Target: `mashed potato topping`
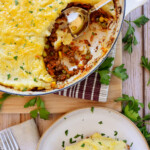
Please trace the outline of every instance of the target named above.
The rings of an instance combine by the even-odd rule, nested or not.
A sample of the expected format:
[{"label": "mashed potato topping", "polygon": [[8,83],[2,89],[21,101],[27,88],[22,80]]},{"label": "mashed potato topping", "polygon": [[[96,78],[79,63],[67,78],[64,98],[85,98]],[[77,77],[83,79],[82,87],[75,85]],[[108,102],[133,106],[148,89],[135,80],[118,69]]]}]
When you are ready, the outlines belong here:
[{"label": "mashed potato topping", "polygon": [[45,41],[45,37],[50,36],[52,29],[56,19],[61,13],[62,10],[71,2],[89,3],[93,4],[98,2],[99,0],[49,0],[1,0],[0,3],[0,84],[19,90],[30,90],[36,87],[39,89],[51,89],[51,82],[53,82],[53,78],[49,74],[46,69],[42,56],[44,51]]},{"label": "mashed potato topping", "polygon": [[128,150],[128,148],[126,144],[122,141],[120,141],[113,139],[102,136],[98,133],[96,133],[89,138],[81,141],[77,143],[72,145],[65,148],[65,150]]}]

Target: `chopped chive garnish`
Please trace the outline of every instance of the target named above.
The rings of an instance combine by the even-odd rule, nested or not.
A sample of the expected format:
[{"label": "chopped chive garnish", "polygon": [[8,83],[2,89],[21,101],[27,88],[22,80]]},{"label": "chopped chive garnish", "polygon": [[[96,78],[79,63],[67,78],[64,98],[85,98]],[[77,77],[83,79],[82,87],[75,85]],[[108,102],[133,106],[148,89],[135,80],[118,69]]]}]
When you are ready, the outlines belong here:
[{"label": "chopped chive garnish", "polygon": [[23,66],[20,66],[21,69],[24,70]]},{"label": "chopped chive garnish", "polygon": [[94,110],[94,107],[91,107],[91,111],[93,114]]},{"label": "chopped chive garnish", "polygon": [[74,142],[72,138],[69,139],[71,140],[69,140],[71,144],[76,142],[74,139]]},{"label": "chopped chive garnish", "polygon": [[9,73],[7,76],[8,81],[11,77],[11,75]]},{"label": "chopped chive garnish", "polygon": [[65,133],[66,137],[68,134],[68,130],[66,130]]},{"label": "chopped chive garnish", "polygon": [[81,147],[85,147],[85,146],[84,142],[81,146]]},{"label": "chopped chive garnish", "polygon": [[114,131],[114,136],[117,136],[118,132],[116,131]]},{"label": "chopped chive garnish", "polygon": [[62,141],[62,146],[64,149],[65,143],[65,141]]},{"label": "chopped chive garnish", "polygon": [[[36,78],[34,78],[34,82],[38,82]],[[29,73],[29,72],[28,71],[28,73]]]},{"label": "chopped chive garnish", "polygon": [[97,123],[102,124],[104,123],[101,121]]},{"label": "chopped chive garnish", "polygon": [[103,136],[105,136],[105,134],[103,133],[100,134]]},{"label": "chopped chive garnish", "polygon": [[18,56],[14,56],[14,59],[17,60],[18,58]]}]

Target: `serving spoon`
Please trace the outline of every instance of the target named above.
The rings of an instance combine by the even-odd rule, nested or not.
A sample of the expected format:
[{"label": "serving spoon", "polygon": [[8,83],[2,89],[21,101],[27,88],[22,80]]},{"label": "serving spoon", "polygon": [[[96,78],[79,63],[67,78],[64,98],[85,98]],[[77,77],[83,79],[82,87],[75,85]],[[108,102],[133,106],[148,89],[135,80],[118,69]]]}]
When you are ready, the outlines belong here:
[{"label": "serving spoon", "polygon": [[85,32],[89,25],[90,19],[90,14],[95,11],[96,11],[111,1],[112,0],[101,0],[100,2],[96,4],[88,11],[82,8],[78,7],[71,7],[63,11],[63,12],[65,15],[67,19],[69,28],[71,33],[74,38],[77,38]]}]

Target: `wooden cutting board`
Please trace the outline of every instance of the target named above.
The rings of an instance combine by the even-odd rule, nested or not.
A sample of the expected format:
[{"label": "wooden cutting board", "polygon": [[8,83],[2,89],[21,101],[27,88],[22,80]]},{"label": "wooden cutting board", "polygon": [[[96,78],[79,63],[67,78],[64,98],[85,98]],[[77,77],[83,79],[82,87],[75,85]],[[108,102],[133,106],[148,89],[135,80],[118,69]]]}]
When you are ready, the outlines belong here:
[{"label": "wooden cutting board", "polygon": [[[106,103],[98,102],[87,100],[71,98],[52,94],[41,96],[44,101],[45,101],[46,107],[51,113],[66,113],[66,112],[74,110],[74,109],[87,107],[98,106],[106,107],[114,109],[118,111],[121,111],[121,104],[119,103],[114,102],[114,100],[122,95],[122,81],[114,76],[112,74],[112,76],[109,89],[108,100]],[[35,108],[25,108],[23,107],[26,102],[32,98],[33,97],[24,97],[12,96],[5,101],[1,111],[1,113],[24,113],[28,113],[32,110]],[[116,54],[114,67],[122,64],[122,39],[121,34],[117,42],[117,49]]]}]

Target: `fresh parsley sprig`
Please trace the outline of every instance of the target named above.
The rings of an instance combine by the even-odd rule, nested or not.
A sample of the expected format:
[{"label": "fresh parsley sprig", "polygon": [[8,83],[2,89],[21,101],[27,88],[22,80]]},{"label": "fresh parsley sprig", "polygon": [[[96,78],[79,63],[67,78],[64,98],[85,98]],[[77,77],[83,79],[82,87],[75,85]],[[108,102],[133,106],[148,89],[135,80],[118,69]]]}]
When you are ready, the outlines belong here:
[{"label": "fresh parsley sprig", "polygon": [[[96,72],[98,72],[100,76],[100,83],[102,84],[109,85],[110,81],[110,72],[111,74],[110,68],[111,68],[113,64],[111,63],[115,60],[114,59],[113,57],[108,57],[98,69]],[[112,72],[112,74],[123,80],[123,81],[127,79],[128,77],[127,72],[126,74],[126,69],[124,68],[124,64],[123,64],[119,66],[114,68]]]},{"label": "fresh parsley sprig", "polygon": [[114,100],[117,102],[122,102],[122,113],[136,124],[136,125],[142,133],[146,139],[150,147],[150,134],[147,129],[146,126],[147,122],[145,122],[150,120],[150,114],[145,115],[143,118],[140,116],[139,111],[142,109],[140,108],[144,108],[144,104],[139,102],[139,100],[134,98],[133,96],[129,97],[128,95],[122,95],[124,96],[117,98],[119,99]]},{"label": "fresh parsley sprig", "polygon": [[121,79],[124,81],[128,78],[128,74],[125,72],[128,71],[124,68],[124,64],[123,64],[119,66],[114,68],[114,71],[113,69],[112,74]]},{"label": "fresh parsley sprig", "polygon": [[[148,70],[150,73],[150,61],[147,60],[149,59],[144,56],[142,56],[141,59],[141,66],[142,66]],[[150,85],[150,77],[149,80],[147,84],[148,85]]]},{"label": "fresh parsley sprig", "polygon": [[3,93],[0,99],[0,110],[2,107],[3,103],[7,98],[11,96],[11,95],[7,93]]},{"label": "fresh parsley sprig", "polygon": [[148,18],[143,15],[142,16],[133,21],[130,21],[125,20],[125,21],[129,26],[124,38],[123,37],[123,41],[122,39],[123,43],[125,43],[124,48],[125,51],[128,51],[129,54],[131,54],[133,50],[132,46],[135,45],[139,44],[138,43],[138,42],[135,36],[135,28],[130,24],[133,22],[137,27],[141,27],[141,26],[146,24],[149,20]]},{"label": "fresh parsley sprig", "polygon": [[32,118],[36,118],[38,115],[39,114],[41,119],[47,120],[49,118],[50,112],[48,112],[48,111],[45,107],[44,101],[39,97],[36,97],[32,99],[27,102],[24,106],[24,108],[32,107],[33,106],[37,105],[37,108],[31,111],[30,114]]}]

